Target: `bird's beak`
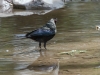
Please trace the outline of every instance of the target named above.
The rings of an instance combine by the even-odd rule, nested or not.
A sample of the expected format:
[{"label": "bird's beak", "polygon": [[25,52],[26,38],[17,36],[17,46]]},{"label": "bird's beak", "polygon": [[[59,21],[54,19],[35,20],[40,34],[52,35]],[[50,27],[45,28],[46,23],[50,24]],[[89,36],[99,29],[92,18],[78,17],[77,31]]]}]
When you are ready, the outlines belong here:
[{"label": "bird's beak", "polygon": [[56,25],[57,19],[57,18],[54,18],[55,23]]}]

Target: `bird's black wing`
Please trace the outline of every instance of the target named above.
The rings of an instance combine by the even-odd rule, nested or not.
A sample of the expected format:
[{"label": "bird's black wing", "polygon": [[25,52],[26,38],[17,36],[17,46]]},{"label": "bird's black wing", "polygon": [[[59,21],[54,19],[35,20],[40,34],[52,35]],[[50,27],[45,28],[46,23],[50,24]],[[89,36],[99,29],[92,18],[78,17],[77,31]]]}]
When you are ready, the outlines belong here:
[{"label": "bird's black wing", "polygon": [[26,35],[27,37],[38,36],[49,36],[55,34],[54,31],[50,30],[52,29],[46,28],[40,28],[31,32]]}]

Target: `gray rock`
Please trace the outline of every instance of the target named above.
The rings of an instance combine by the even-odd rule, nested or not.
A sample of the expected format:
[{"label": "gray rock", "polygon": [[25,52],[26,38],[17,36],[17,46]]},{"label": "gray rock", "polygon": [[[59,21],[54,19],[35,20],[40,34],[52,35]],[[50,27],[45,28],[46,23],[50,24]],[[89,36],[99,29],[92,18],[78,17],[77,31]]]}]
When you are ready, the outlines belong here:
[{"label": "gray rock", "polygon": [[[49,9],[47,10],[51,9],[55,9],[60,8],[64,6],[64,2],[61,0],[50,0],[53,2],[51,3],[47,0],[29,0],[29,2],[27,1],[28,2],[23,2],[23,4],[20,0],[19,2],[15,0],[13,0],[13,4],[14,8],[21,9],[41,9],[45,10]],[[22,0],[24,1],[26,0]]]},{"label": "gray rock", "polygon": [[[61,0],[0,0],[0,17],[4,17],[16,15],[20,15],[25,16],[34,14],[43,15],[55,9],[56,9],[60,8],[64,6],[64,2]],[[13,8],[24,9],[30,9],[30,11],[28,10],[13,10]]]}]

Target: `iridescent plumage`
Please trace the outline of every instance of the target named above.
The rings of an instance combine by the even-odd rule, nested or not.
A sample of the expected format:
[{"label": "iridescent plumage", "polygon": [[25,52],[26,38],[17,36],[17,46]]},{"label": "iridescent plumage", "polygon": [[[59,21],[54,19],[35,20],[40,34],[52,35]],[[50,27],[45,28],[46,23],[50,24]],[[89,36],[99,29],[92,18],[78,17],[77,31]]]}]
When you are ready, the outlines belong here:
[{"label": "iridescent plumage", "polygon": [[50,18],[50,21],[46,23],[47,24],[42,27],[38,28],[38,29],[26,34],[26,37],[29,38],[30,38],[40,43],[39,44],[40,50],[41,48],[41,43],[44,43],[44,47],[46,50],[46,45],[47,41],[48,41],[54,37],[57,31],[56,28],[56,23],[57,19],[56,18],[52,18],[51,20]]}]

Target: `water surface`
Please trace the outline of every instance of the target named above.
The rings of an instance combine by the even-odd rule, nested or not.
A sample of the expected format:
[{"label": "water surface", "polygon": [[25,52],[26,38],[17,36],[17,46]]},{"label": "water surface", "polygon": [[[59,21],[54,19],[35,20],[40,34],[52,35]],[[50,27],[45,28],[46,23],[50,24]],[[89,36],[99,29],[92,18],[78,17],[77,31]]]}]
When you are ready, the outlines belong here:
[{"label": "water surface", "polygon": [[[73,43],[77,42],[81,43],[85,42],[85,43],[93,41],[96,42],[100,42],[99,35],[100,33],[94,28],[98,25],[100,25],[100,3],[96,2],[68,2],[70,3],[66,4],[65,8],[55,10],[44,15],[34,15],[36,14],[25,16],[18,16],[4,17],[0,18],[0,75],[34,75],[32,74],[38,75],[42,75],[44,72],[39,72],[41,71],[36,72],[32,70],[29,70],[29,68],[27,68],[32,62],[36,62],[37,59],[42,59],[41,56],[41,55],[38,50],[38,43],[29,39],[18,37],[17,36],[25,34],[45,24],[50,18],[54,17],[58,18],[57,27],[57,33],[55,37],[50,41],[48,42],[48,46],[53,43],[55,47],[56,46],[55,44],[59,43]],[[50,68],[47,70],[54,68],[54,66],[56,65],[54,64],[50,65],[45,67],[46,68],[42,68],[41,67],[42,71],[48,68]],[[53,56],[52,57],[48,57],[45,59],[54,58]],[[49,75],[47,71],[46,70],[45,73],[47,75]],[[56,61],[57,66],[59,66],[58,63],[58,61]],[[55,68],[56,70],[56,68],[58,69],[58,67]],[[56,75],[59,73],[54,74]],[[44,55],[43,59],[45,57]],[[58,70],[56,71],[58,72]],[[21,70],[22,69],[24,70]]]}]

